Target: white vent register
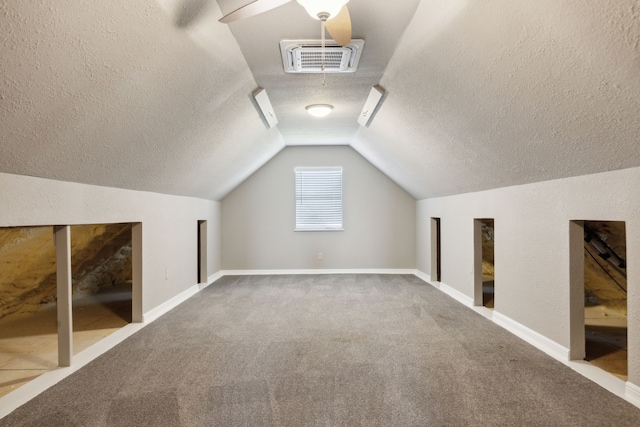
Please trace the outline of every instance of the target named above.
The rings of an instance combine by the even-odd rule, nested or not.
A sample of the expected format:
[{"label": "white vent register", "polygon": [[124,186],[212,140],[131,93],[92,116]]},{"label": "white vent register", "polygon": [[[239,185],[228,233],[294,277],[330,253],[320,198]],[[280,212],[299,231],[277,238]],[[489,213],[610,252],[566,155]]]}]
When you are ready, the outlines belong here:
[{"label": "white vent register", "polygon": [[284,40],[280,42],[280,47],[283,61],[284,71],[288,73],[322,73],[323,58],[326,73],[352,73],[356,71],[357,67],[364,44],[364,40],[358,39],[352,39],[348,45],[344,46],[340,46],[332,40],[327,40],[325,44],[324,53],[320,40]]}]

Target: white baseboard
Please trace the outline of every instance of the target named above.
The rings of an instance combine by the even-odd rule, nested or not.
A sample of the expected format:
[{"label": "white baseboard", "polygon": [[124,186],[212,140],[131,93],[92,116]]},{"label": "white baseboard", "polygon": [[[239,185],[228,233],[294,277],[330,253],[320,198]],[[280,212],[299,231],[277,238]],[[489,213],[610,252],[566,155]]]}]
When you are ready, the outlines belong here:
[{"label": "white baseboard", "polygon": [[560,362],[616,395],[640,408],[640,386],[627,382],[587,362],[579,360],[569,360],[569,349],[497,311],[473,305],[473,299],[443,283],[430,281],[430,275],[416,269],[415,275],[426,282],[487,318]]},{"label": "white baseboard", "polygon": [[[414,275],[426,282],[437,288],[438,286],[435,285],[435,284],[431,283],[431,276],[419,270],[414,270]],[[437,284],[438,282],[435,283]]]},{"label": "white baseboard", "polygon": [[548,338],[543,335],[508,317],[501,313],[494,310],[492,320],[497,324],[535,347],[558,360],[565,362],[569,359],[569,349]]},{"label": "white baseboard", "polygon": [[621,398],[629,401],[632,403],[627,397],[625,391],[625,381],[588,362],[583,360],[558,360],[569,367],[573,370],[607,390]]},{"label": "white baseboard", "polygon": [[275,270],[224,270],[221,272],[223,276],[248,275],[299,275],[322,274],[408,274],[412,275],[416,273],[414,269],[287,269],[279,270],[273,269]]},{"label": "white baseboard", "polygon": [[640,386],[634,384],[626,381],[625,390],[625,399],[636,406],[640,408]]},{"label": "white baseboard", "polygon": [[143,314],[143,321],[145,324],[158,318],[169,311],[196,294],[201,290],[207,287],[219,279],[224,275],[222,271],[218,271],[218,272],[208,277],[207,283],[202,283],[194,285],[177,295]]},{"label": "white baseboard", "polygon": [[568,348],[521,324],[499,312],[494,311],[492,319],[495,323],[572,369],[610,392],[640,408],[640,388],[617,377],[588,362],[581,360],[570,360],[570,352]]},{"label": "white baseboard", "polygon": [[67,377],[143,328],[158,318],[195,294],[205,287],[211,284],[223,276],[222,271],[208,277],[208,283],[196,284],[144,314],[142,323],[131,323],[116,331],[73,357],[71,367],[58,368],[44,373],[8,394],[0,398],[0,419],[12,412],[16,409],[63,379]]},{"label": "white baseboard", "polygon": [[44,373],[8,394],[0,398],[0,419],[68,376],[75,372],[99,356],[115,346],[144,327],[145,325],[141,323],[130,323],[79,353],[73,356],[71,367],[58,368]]},{"label": "white baseboard", "polygon": [[414,270],[413,274],[453,298],[457,301],[468,307],[473,308],[473,299],[468,296],[462,292],[442,282],[432,281],[429,275],[419,270]]},{"label": "white baseboard", "polygon": [[[351,269],[347,270],[312,269],[308,270],[222,270],[208,277],[207,283],[193,285],[184,291],[142,315],[145,323],[131,323],[73,357],[73,367],[59,368],[45,373],[0,399],[0,418],[4,417],[20,406],[68,376],[158,318],[222,277],[228,275],[326,274],[413,274],[466,306],[477,311],[478,307],[473,307],[473,299],[461,292],[441,282],[431,282],[429,275],[419,270],[407,269]],[[492,316],[486,316],[505,329],[610,391],[640,408],[640,387],[630,382],[625,382],[586,362],[569,360],[569,349],[498,312],[491,311]]]},{"label": "white baseboard", "polygon": [[145,324],[153,321],[177,306],[199,292],[200,290],[200,286],[201,285],[197,284],[190,287],[184,291],[177,295],[164,302],[143,314],[143,321]]},{"label": "white baseboard", "polygon": [[198,284],[199,290],[201,290],[207,287],[216,281],[223,277],[223,275],[222,271],[219,271],[209,276],[208,277],[207,283],[202,283]]},{"label": "white baseboard", "polygon": [[468,296],[462,292],[444,283],[440,282],[438,287],[441,291],[455,299],[457,301],[470,308],[473,308],[473,299]]},{"label": "white baseboard", "polygon": [[494,310],[489,310],[474,306],[474,300],[462,292],[447,285],[441,282],[430,282],[430,276],[420,270],[416,270],[415,275],[453,298],[457,301],[488,318],[498,325],[553,357],[561,361],[566,362],[569,358],[569,350],[565,347],[510,318]]}]

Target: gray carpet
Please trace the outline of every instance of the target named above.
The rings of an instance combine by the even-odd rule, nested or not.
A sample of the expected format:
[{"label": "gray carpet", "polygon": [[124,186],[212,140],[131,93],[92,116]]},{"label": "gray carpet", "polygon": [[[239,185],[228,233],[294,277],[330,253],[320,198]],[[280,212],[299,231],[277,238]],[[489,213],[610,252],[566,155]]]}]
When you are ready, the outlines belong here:
[{"label": "gray carpet", "polygon": [[223,278],[0,421],[1,426],[635,426],[640,425],[640,410],[596,385],[411,275],[303,275],[299,276],[247,276]]}]

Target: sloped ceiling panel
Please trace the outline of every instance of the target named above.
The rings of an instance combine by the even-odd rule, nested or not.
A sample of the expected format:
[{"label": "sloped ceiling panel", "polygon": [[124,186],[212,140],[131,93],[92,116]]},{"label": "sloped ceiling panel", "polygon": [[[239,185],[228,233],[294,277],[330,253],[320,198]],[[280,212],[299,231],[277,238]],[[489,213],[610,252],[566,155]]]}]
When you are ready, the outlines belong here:
[{"label": "sloped ceiling panel", "polygon": [[388,90],[388,97],[369,128],[361,128],[352,143],[353,147],[418,199],[440,196],[631,167],[640,165],[640,78],[640,8],[635,0],[615,0],[592,2],[543,0],[534,2],[445,0],[423,0],[380,82]]},{"label": "sloped ceiling panel", "polygon": [[226,26],[215,25],[221,14],[214,0],[112,1],[106,2],[62,0],[54,2],[0,2],[0,24],[3,28],[0,91],[1,148],[0,171],[77,182],[215,199],[221,199],[231,188],[281,149],[285,145],[278,132],[267,131],[252,104],[250,94],[257,86],[234,38]]},{"label": "sloped ceiling panel", "polygon": [[[320,22],[310,17],[302,6],[293,1],[262,14],[231,23],[229,27],[236,38],[258,84],[267,89],[280,122],[278,127],[287,145],[349,145],[358,129],[357,118],[371,86],[379,82],[399,40],[414,12],[419,0],[403,0],[399,3],[386,0],[350,0],[348,4],[353,27],[353,37],[366,40],[356,74],[326,74],[327,86],[322,86],[322,74],[285,74],[278,44],[282,39],[320,39]],[[306,113],[305,106],[316,103],[329,103],[335,107],[328,119],[313,118]],[[223,13],[227,13],[247,3],[247,0],[218,0]]]},{"label": "sloped ceiling panel", "polygon": [[[0,172],[220,200],[237,185],[286,145],[315,144],[349,144],[418,199],[631,167],[640,165],[640,78],[640,13],[636,0],[514,2],[506,0],[410,0],[395,3],[382,0],[350,0],[355,36],[367,40],[359,72],[350,76],[330,76],[327,88],[320,85],[320,75],[293,76],[283,74],[277,44],[281,38],[315,38],[320,28],[295,1],[267,13],[228,26],[216,22],[222,13],[215,0],[169,0],[111,1],[61,0],[54,2],[0,2],[0,52]],[[380,83],[389,94],[369,128],[359,128],[355,122],[372,84]],[[276,129],[266,130],[249,97],[258,85],[266,88],[281,124]],[[330,120],[318,121],[307,116],[304,105],[325,101],[336,105]],[[219,0],[225,13],[247,2],[243,0]]]}]

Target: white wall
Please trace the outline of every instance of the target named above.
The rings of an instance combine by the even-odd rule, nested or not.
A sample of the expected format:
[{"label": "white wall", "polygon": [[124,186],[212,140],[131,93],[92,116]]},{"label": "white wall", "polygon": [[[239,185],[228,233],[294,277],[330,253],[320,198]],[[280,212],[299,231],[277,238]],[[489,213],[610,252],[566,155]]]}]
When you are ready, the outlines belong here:
[{"label": "white wall", "polygon": [[[351,148],[344,146],[332,146],[312,147],[287,147],[226,197],[222,202],[222,265],[225,270],[300,269],[415,269],[415,200]],[[294,168],[300,166],[343,166],[343,190],[344,232],[294,232],[295,218]],[[323,253],[324,261],[317,260],[319,251]]]},{"label": "white wall", "polygon": [[210,276],[221,269],[220,234],[220,203],[207,200],[96,186],[0,173],[0,227],[17,226],[88,224],[128,222],[142,222],[142,305],[143,313],[150,310],[197,283],[197,220],[208,220],[208,272]]},{"label": "white wall", "polygon": [[440,198],[417,201],[417,269],[426,274],[430,273],[430,232],[429,221],[431,217],[441,217],[441,247],[442,283],[473,298],[473,218],[495,218],[495,310],[565,347],[570,348],[569,311],[569,225],[571,220],[611,220],[626,222],[628,297],[629,381],[640,385],[640,264],[640,167],[624,170],[537,183]]}]

